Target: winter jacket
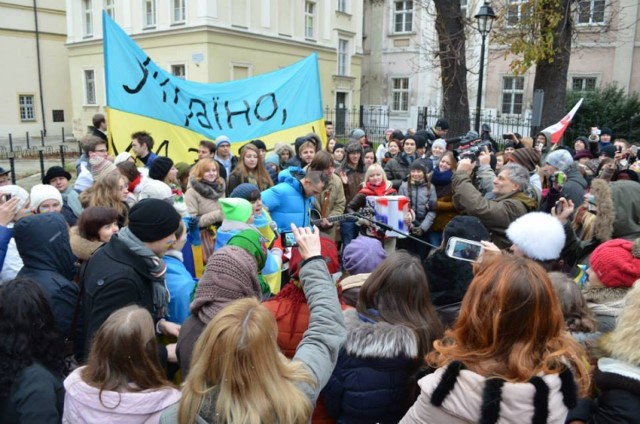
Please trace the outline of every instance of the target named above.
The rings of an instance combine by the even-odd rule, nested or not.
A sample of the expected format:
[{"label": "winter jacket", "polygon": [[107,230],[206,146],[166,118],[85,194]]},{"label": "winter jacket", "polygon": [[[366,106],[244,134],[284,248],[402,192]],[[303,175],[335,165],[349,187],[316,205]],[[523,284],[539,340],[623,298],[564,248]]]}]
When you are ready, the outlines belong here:
[{"label": "winter jacket", "polygon": [[112,236],[110,241],[92,255],[86,266],[83,276],[84,291],[81,317],[83,317],[85,325],[84,346],[84,355],[88,354],[93,335],[109,316],[115,311],[125,306],[136,304],[146,309],[155,317],[153,301],[153,287],[151,278],[148,272],[148,268],[143,258],[133,252],[117,235]]},{"label": "winter jacket", "polygon": [[429,230],[432,225],[436,215],[435,209],[437,198],[435,187],[426,181],[416,184],[412,184],[409,188],[409,182],[407,180],[401,184],[398,194],[409,198],[411,208],[415,213],[415,220],[420,222],[419,227],[425,232]]},{"label": "winter jacket", "polygon": [[[360,190],[346,206],[346,212],[351,213],[358,212],[362,208],[366,206],[366,198],[369,196],[379,196],[373,191],[366,186],[360,188]],[[388,196],[397,194],[391,183],[388,181],[384,191],[381,195]]]},{"label": "winter jacket", "polygon": [[[576,405],[576,387],[570,372],[566,371],[561,379],[560,374],[541,375],[525,383],[511,383],[495,378],[490,379],[465,369],[460,369],[461,363],[453,362],[449,366],[440,368],[419,381],[421,392],[419,398],[400,422],[404,424],[423,423],[434,423],[461,424],[482,422],[506,424],[511,423],[537,423],[564,424],[568,409],[567,405]],[[448,378],[444,378],[445,372]]]},{"label": "winter jacket", "polygon": [[0,269],[2,269],[7,253],[8,247],[13,235],[13,232],[11,228],[0,225]]},{"label": "winter jacket", "polygon": [[175,323],[182,324],[190,314],[189,307],[197,284],[197,280],[193,278],[183,263],[183,259],[182,252],[174,250],[168,250],[163,259],[167,267],[166,276],[166,285],[170,295],[170,300],[168,306],[168,320]]},{"label": "winter jacket", "polygon": [[441,173],[437,167],[431,177],[431,181],[436,190],[437,198],[435,210],[436,210],[436,215],[430,231],[439,232],[443,231],[445,227],[454,217],[458,215],[458,212],[453,203],[452,187],[451,180],[442,175],[440,179],[436,178]]},{"label": "winter jacket", "polygon": [[597,320],[598,326],[598,331],[603,332],[611,332],[616,326],[616,320],[623,310],[624,304],[624,299],[630,288],[624,287],[591,287],[587,286],[583,291],[583,296],[589,308],[594,314]]},{"label": "winter jacket", "polygon": [[17,277],[28,278],[36,282],[43,291],[52,310],[56,325],[62,336],[66,337],[70,330],[79,291],[78,286],[73,280],[75,273],[75,258],[71,251],[67,226],[65,221],[60,213],[46,213],[29,216],[21,219],[15,224],[14,235],[18,251],[23,259],[24,265]]},{"label": "winter jacket", "polygon": [[225,186],[224,182],[221,183],[217,192],[207,185],[191,178],[189,183],[189,187],[184,195],[184,199],[188,212],[190,216],[196,216],[200,219],[199,224],[200,228],[206,228],[212,225],[219,224],[223,219],[223,214],[218,200],[225,197]]},{"label": "winter jacket", "polygon": [[[336,363],[340,347],[344,341],[346,332],[344,325],[344,319],[340,308],[336,289],[322,257],[318,256],[307,259],[301,264],[300,277],[305,295],[310,308],[310,320],[308,328],[298,346],[293,360],[301,362],[313,378],[315,384],[297,383],[298,387],[307,397],[313,406],[316,402],[320,391],[326,384]],[[165,424],[177,424],[177,404],[164,411],[160,423]],[[198,416],[197,424],[211,422]]]},{"label": "winter jacket", "polygon": [[640,184],[633,181],[616,181],[609,184],[600,179],[593,179],[590,193],[594,196],[598,209],[594,224],[594,238],[588,242],[580,242],[568,221],[565,225],[566,242],[560,257],[570,266],[578,263],[587,264],[591,253],[599,244],[610,239],[617,238],[632,240],[640,236]]},{"label": "winter jacket", "polygon": [[[438,249],[424,261],[424,267],[429,287],[432,302],[444,324],[451,326],[458,314],[461,302],[473,277],[472,263],[452,258],[446,255],[445,250]],[[451,315],[454,315],[453,320]]]},{"label": "winter jacket", "polygon": [[183,323],[180,329],[179,336],[177,341],[176,352],[182,374],[183,380],[186,378],[190,370],[191,359],[195,345],[200,335],[204,330],[207,324],[201,321],[197,314],[195,315],[189,315]]},{"label": "winter jacket", "polygon": [[384,322],[374,322],[359,315],[356,310],[351,309],[344,312],[347,329],[347,338],[340,352],[336,366],[330,379],[323,391],[326,406],[330,414],[341,423],[397,423],[409,408],[416,398],[416,373],[421,362],[418,356],[418,342],[414,331],[404,325],[396,325]]},{"label": "winter jacket", "polygon": [[0,421],[4,424],[55,424],[60,422],[62,415],[65,394],[61,376],[51,372],[39,362],[34,362],[19,373],[8,397],[0,400]]},{"label": "winter jacket", "polygon": [[403,152],[401,152],[393,159],[388,162],[385,167],[386,178],[392,183],[393,187],[397,190],[400,186],[402,182],[409,174],[411,165],[416,158],[415,154],[410,156]]},{"label": "winter jacket", "polygon": [[611,358],[599,358],[594,378],[595,383],[599,391],[599,395],[595,400],[581,399],[577,407],[570,411],[566,420],[567,424],[573,420],[583,421],[588,424],[617,424],[621,423],[632,424],[640,424],[640,367]]},{"label": "winter jacket", "polygon": [[294,175],[305,172],[299,168],[291,167],[280,172],[278,178],[278,184],[262,192],[262,203],[267,208],[269,213],[278,226],[279,231],[290,231],[291,223],[295,223],[299,227],[304,227],[309,226],[311,208],[314,203],[314,198],[305,196],[302,184]]},{"label": "winter jacket", "polygon": [[64,406],[63,424],[88,423],[148,424],[158,423],[162,411],[180,400],[181,395],[180,391],[171,387],[152,389],[136,392],[101,390],[88,384],[82,380],[82,372],[86,367],[81,367],[72,372],[64,381],[66,392]]},{"label": "winter jacket", "polygon": [[506,235],[506,228],[519,217],[537,209],[537,202],[522,192],[516,192],[499,197],[494,200],[487,200],[482,195],[472,184],[469,175],[463,172],[455,172],[452,182],[454,206],[462,213],[479,218],[491,234],[491,241],[501,248],[507,248],[511,245]]},{"label": "winter jacket", "polygon": [[[23,262],[18,252],[15,241],[15,238],[11,237],[8,243],[6,250],[5,259],[3,263],[2,270],[0,273],[0,283],[6,282],[15,279],[18,273],[23,267]],[[11,222],[7,228],[12,231],[14,227]]]},{"label": "winter jacket", "polygon": [[[330,217],[342,215],[345,211],[346,201],[343,185],[339,176],[333,173],[326,189],[320,194],[315,196],[315,209],[321,217],[321,215],[323,208],[326,212],[326,217]],[[339,224],[335,224],[331,227],[322,231],[326,233],[335,241],[338,233]],[[327,199],[325,203],[325,198]]]},{"label": "winter jacket", "polygon": [[583,203],[585,191],[587,188],[587,182],[577,168],[577,164],[574,163],[565,171],[566,179],[561,191],[555,196],[552,195],[551,190],[541,207],[542,211],[549,213],[554,206],[556,202],[561,196],[573,202],[576,208]]}]

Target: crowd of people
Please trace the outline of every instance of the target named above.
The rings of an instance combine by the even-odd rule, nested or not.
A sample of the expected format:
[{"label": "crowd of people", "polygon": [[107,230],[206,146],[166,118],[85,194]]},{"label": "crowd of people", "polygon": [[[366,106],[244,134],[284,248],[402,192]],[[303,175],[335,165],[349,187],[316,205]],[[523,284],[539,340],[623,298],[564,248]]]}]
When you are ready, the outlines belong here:
[{"label": "crowd of people", "polygon": [[[262,140],[253,140],[232,153],[232,141],[225,134],[199,143],[197,161],[188,165],[154,153],[154,138],[145,130],[132,133],[130,151],[110,155],[105,116],[97,114],[90,134],[84,137],[75,176],[60,166],[51,167],[30,191],[11,183],[0,168],[0,422],[7,423],[400,423],[640,423],[640,164],[636,146],[604,127],[570,142],[553,144],[545,131],[532,138],[508,133],[502,152],[485,124],[481,135],[471,131],[457,143],[447,142],[448,122],[443,117],[425,131],[387,129],[383,142],[373,148],[364,129],[353,130],[348,138],[335,138],[331,121],[325,122],[326,142],[314,132],[268,148]],[[404,199],[403,232],[368,210],[372,199]],[[472,247],[483,250],[478,260],[456,253],[451,244],[461,239]]]}]

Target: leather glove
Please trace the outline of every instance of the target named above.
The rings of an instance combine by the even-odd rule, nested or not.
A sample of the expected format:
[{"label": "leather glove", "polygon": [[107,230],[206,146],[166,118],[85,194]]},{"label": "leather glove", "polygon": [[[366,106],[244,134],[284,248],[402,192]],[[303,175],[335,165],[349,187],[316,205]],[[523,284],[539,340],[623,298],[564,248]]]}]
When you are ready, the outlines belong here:
[{"label": "leather glove", "polygon": [[423,232],[422,228],[418,227],[412,227],[410,231],[411,235],[415,236],[420,237],[423,235]]}]

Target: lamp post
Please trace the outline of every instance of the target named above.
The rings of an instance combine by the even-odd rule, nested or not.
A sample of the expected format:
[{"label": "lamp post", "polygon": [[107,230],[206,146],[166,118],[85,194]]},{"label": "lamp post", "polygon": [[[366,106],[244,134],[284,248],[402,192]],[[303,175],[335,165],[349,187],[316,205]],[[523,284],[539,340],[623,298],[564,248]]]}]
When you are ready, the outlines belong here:
[{"label": "lamp post", "polygon": [[495,14],[488,1],[485,0],[485,2],[481,7],[478,13],[475,17],[477,21],[478,30],[481,36],[481,50],[479,74],[475,119],[475,130],[479,135],[480,123],[480,115],[482,95],[482,90],[484,70],[485,40],[491,30],[493,22],[497,17]]}]

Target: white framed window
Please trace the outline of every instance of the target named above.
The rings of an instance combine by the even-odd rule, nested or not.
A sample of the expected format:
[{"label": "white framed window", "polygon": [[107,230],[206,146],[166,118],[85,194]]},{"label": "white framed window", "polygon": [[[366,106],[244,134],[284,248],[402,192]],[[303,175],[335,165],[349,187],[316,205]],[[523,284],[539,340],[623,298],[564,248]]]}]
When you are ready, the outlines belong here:
[{"label": "white framed window", "polygon": [[96,89],[95,72],[92,68],[83,70],[84,92],[84,105],[96,105]]},{"label": "white framed window", "polygon": [[521,115],[523,110],[524,82],[524,77],[518,76],[503,76],[502,101],[502,113],[505,114]]},{"label": "white framed window", "polygon": [[466,18],[468,13],[468,0],[460,0],[461,14],[463,18]]},{"label": "white framed window", "polygon": [[19,108],[20,118],[22,122],[35,121],[34,95],[28,94],[19,94]]},{"label": "white framed window", "polygon": [[575,91],[585,92],[590,91],[595,91],[597,86],[597,77],[572,77],[572,90]]},{"label": "white framed window", "polygon": [[349,41],[344,39],[339,39],[338,44],[338,66],[337,75],[345,76],[349,75],[350,68],[350,64]]},{"label": "white framed window", "polygon": [[315,17],[316,3],[312,1],[305,1],[305,38],[311,39],[315,39]]},{"label": "white framed window", "polygon": [[577,3],[577,16],[576,23],[579,25],[586,25],[603,24],[605,21],[605,0],[579,0]]},{"label": "white framed window", "polygon": [[115,19],[115,0],[104,0],[104,9],[109,16],[113,19]]},{"label": "white framed window", "polygon": [[506,22],[507,26],[514,26],[518,24],[523,18],[527,16],[529,9],[529,0],[508,0]]},{"label": "white framed window", "polygon": [[413,29],[413,1],[409,0],[395,0],[393,3],[394,11],[393,15],[394,33],[410,33]]},{"label": "white framed window", "polygon": [[338,0],[338,11],[344,13],[348,13],[348,0]]},{"label": "white framed window", "polygon": [[186,79],[186,65],[184,64],[171,64],[170,67],[170,71],[172,75],[182,79]]},{"label": "white framed window", "polygon": [[156,23],[156,0],[145,0],[144,5],[144,27],[147,28],[151,27],[155,27]]},{"label": "white framed window", "polygon": [[83,33],[85,37],[92,36],[93,34],[93,9],[92,0],[82,0],[82,5],[83,27]]},{"label": "white framed window", "polygon": [[409,110],[409,80],[408,76],[403,78],[392,78],[392,100],[391,109],[394,111],[398,111],[405,112]]},{"label": "white framed window", "polygon": [[181,23],[185,22],[186,18],[186,0],[172,0],[172,23]]}]

